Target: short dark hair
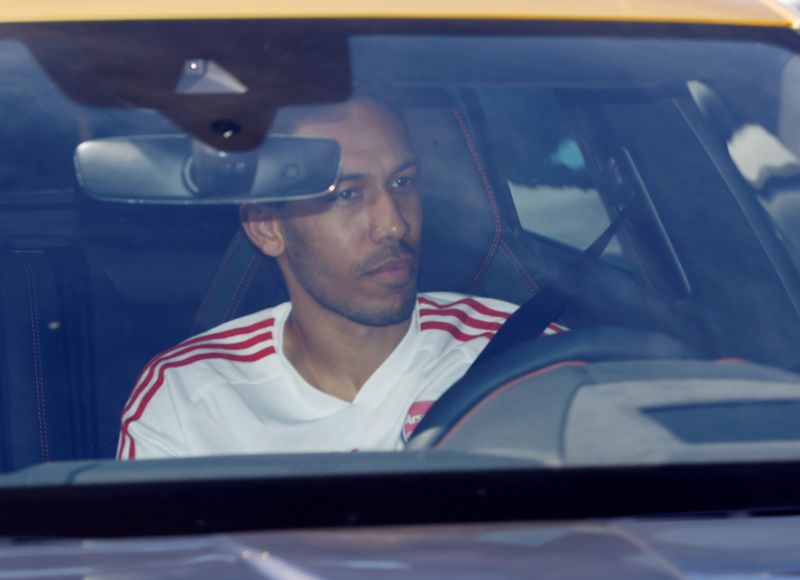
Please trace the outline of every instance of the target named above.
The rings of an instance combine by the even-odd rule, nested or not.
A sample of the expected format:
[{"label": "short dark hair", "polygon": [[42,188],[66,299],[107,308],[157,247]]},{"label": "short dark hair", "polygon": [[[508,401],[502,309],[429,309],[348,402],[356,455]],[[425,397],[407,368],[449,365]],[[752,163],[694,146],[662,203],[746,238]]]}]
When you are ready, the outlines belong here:
[{"label": "short dark hair", "polygon": [[312,121],[332,122],[343,119],[346,115],[348,107],[355,102],[372,102],[382,107],[394,116],[398,121],[403,130],[407,134],[407,127],[404,117],[398,108],[384,99],[368,94],[357,94],[345,101],[324,104],[306,105],[292,105],[280,108],[273,120],[269,130],[269,134],[293,134],[301,123]]}]

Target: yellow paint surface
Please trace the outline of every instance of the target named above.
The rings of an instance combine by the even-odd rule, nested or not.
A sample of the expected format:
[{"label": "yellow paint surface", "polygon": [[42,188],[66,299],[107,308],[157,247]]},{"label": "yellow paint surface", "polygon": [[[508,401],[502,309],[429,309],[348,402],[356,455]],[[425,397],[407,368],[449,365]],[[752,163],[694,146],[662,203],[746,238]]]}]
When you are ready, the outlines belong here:
[{"label": "yellow paint surface", "polygon": [[0,21],[12,22],[35,21],[121,20],[243,18],[435,18],[557,20],[676,22],[792,27],[800,22],[799,15],[775,0],[397,0],[393,2],[381,0],[29,0],[0,0]]}]

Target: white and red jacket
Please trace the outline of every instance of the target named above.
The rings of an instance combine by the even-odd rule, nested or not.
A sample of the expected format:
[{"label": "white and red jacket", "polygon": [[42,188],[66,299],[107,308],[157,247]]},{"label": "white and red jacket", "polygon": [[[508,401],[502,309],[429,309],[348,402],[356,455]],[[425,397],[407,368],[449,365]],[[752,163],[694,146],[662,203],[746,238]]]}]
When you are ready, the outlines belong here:
[{"label": "white and red jacket", "polygon": [[[506,302],[451,293],[420,293],[408,332],[396,348],[367,381],[351,403],[322,392],[305,381],[282,354],[283,327],[292,306],[289,302],[226,323],[214,329],[188,340],[156,356],[143,370],[123,412],[118,450],[119,459],[229,454],[371,450],[391,450],[401,448],[433,402],[461,377],[516,306]],[[562,331],[562,327],[551,325],[546,334]]]}]

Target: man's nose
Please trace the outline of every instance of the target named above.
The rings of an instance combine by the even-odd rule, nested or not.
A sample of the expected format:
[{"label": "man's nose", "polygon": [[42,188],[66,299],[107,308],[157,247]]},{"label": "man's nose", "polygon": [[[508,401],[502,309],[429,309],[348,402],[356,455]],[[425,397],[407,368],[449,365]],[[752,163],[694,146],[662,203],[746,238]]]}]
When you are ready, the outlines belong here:
[{"label": "man's nose", "polygon": [[397,240],[403,239],[406,236],[409,226],[396,199],[390,192],[383,190],[374,198],[370,208],[371,212],[371,234],[373,241],[380,242],[386,239]]}]

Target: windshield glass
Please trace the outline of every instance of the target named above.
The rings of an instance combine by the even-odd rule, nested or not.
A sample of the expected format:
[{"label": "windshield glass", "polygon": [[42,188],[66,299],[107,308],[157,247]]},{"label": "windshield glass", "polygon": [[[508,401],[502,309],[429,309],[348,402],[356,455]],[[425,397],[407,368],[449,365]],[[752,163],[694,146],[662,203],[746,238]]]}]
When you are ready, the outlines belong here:
[{"label": "windshield glass", "polygon": [[442,25],[406,29],[289,22],[209,22],[8,26],[0,30],[0,143],[0,345],[0,467],[6,473],[42,463],[76,460],[385,451],[462,453],[476,458],[513,458],[532,466],[772,460],[800,457],[800,375],[800,119],[798,42],[791,31],[662,27],[555,27],[543,24],[487,34],[476,24],[455,34]]}]

